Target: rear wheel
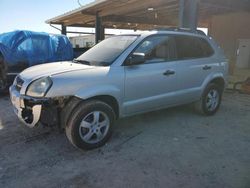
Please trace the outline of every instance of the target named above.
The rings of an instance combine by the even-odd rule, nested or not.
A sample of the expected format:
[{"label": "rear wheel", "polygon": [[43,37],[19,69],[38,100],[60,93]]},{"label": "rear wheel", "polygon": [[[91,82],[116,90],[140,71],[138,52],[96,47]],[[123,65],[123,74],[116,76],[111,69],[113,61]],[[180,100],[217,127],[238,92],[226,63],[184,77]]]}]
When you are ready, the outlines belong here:
[{"label": "rear wheel", "polygon": [[115,114],[113,110],[110,106],[105,103],[100,101],[93,100],[84,102],[76,107],[71,114],[67,122],[66,129],[66,134],[71,143],[75,146],[82,149],[86,150],[93,149],[99,147],[103,145],[107,142],[110,137],[112,133],[112,129],[114,122],[115,118]]},{"label": "rear wheel", "polygon": [[221,103],[222,93],[223,89],[221,88],[217,85],[213,83],[210,83],[206,88],[202,96],[201,100],[195,103],[195,107],[196,111],[197,111],[203,114],[208,115],[213,115],[217,112],[219,108]]}]

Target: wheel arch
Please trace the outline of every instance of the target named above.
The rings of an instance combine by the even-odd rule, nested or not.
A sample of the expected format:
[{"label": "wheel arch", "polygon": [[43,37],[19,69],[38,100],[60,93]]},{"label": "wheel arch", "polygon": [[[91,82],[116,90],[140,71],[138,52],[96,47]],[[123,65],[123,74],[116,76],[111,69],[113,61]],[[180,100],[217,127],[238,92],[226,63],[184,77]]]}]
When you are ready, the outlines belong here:
[{"label": "wheel arch", "polygon": [[115,112],[117,119],[120,115],[121,111],[121,107],[122,95],[121,97],[122,92],[119,87],[113,85],[109,85],[103,84],[105,85],[101,85],[90,87],[87,89],[83,89],[78,91],[74,96],[83,100],[91,100],[91,99],[95,100],[99,100],[106,103],[112,107]]},{"label": "wheel arch", "polygon": [[208,76],[207,77],[203,83],[202,86],[202,91],[206,90],[204,89],[209,85],[207,84],[213,83],[218,85],[222,88],[222,92],[225,89],[227,82],[225,79],[224,74],[222,73],[216,72],[218,73],[212,73]]},{"label": "wheel arch", "polygon": [[119,117],[120,110],[119,109],[119,104],[117,100],[114,96],[108,95],[96,95],[98,96],[94,96],[90,98],[84,100],[98,100],[103,102],[109,105],[110,106],[111,106],[115,113],[116,117],[117,120]]},{"label": "wheel arch", "polygon": [[213,79],[208,83],[212,83],[218,85],[221,89],[222,92],[225,88],[226,83],[223,77],[217,77]]},{"label": "wheel arch", "polygon": [[96,100],[101,101],[109,105],[114,110],[116,119],[118,119],[120,115],[119,103],[115,97],[110,95],[96,95],[98,96],[94,96],[87,98],[82,98],[75,96],[73,96],[69,98],[65,101],[65,105],[62,109],[61,112],[60,125],[61,123],[60,127],[64,128],[66,126],[68,119],[72,114],[71,113],[77,106],[81,104],[81,102],[91,100]]}]

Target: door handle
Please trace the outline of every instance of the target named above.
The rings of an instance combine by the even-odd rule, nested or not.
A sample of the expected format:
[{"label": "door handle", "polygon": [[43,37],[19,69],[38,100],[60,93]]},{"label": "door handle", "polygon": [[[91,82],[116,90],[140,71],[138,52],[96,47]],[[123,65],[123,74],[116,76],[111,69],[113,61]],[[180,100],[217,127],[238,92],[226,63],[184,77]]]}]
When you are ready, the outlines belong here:
[{"label": "door handle", "polygon": [[165,76],[168,76],[176,74],[174,73],[176,72],[172,70],[168,70],[162,74]]},{"label": "door handle", "polygon": [[203,70],[209,70],[213,67],[207,65],[206,64],[203,68]]}]

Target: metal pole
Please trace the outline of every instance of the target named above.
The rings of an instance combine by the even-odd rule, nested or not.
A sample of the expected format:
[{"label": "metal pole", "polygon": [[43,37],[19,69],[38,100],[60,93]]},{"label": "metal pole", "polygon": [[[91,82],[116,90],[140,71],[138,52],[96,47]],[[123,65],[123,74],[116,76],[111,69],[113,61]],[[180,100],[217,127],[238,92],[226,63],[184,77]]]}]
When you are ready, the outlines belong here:
[{"label": "metal pole", "polygon": [[100,33],[101,27],[100,18],[98,12],[96,14],[95,31],[95,43],[97,44],[100,40]]},{"label": "metal pole", "polygon": [[63,25],[61,27],[61,34],[63,35],[67,35],[67,27]]},{"label": "metal pole", "polygon": [[185,5],[185,0],[179,0],[179,28],[183,28],[184,26],[184,19],[183,21],[184,17],[184,13]]},{"label": "metal pole", "polygon": [[102,27],[102,23],[101,16],[100,18],[98,11],[96,14],[95,30],[96,33],[95,38],[96,44],[105,38],[105,30],[103,26]]},{"label": "metal pole", "polygon": [[105,29],[103,25],[101,25],[100,38],[100,40],[104,40],[105,38]]},{"label": "metal pole", "polygon": [[198,20],[199,0],[191,0],[190,11],[190,29],[193,31],[197,30],[198,22]]},{"label": "metal pole", "polygon": [[179,11],[180,9],[179,16],[179,27],[184,28],[188,28],[191,30],[196,30],[198,25],[198,14],[199,4],[199,0],[179,0]]}]

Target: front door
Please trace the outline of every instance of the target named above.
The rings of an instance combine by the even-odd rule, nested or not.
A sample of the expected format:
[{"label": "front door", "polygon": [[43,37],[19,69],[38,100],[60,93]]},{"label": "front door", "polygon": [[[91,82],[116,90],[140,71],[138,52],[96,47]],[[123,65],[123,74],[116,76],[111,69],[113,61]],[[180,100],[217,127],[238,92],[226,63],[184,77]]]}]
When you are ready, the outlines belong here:
[{"label": "front door", "polygon": [[136,65],[131,65],[125,66],[125,98],[124,103],[125,111],[127,115],[137,113],[144,112],[156,109],[159,109],[168,105],[170,105],[176,102],[174,96],[176,89],[178,89],[177,75],[175,69],[176,67],[175,62],[171,61],[176,58],[175,51],[174,41],[173,37],[165,35],[156,35],[147,38],[140,44],[132,54],[130,58],[133,58],[133,54],[143,54],[145,58],[142,64]]}]

